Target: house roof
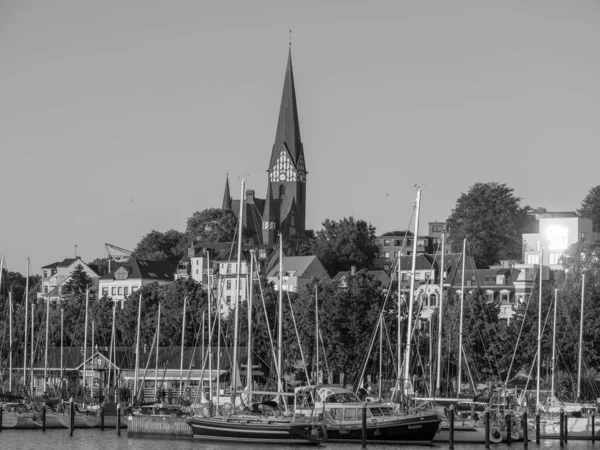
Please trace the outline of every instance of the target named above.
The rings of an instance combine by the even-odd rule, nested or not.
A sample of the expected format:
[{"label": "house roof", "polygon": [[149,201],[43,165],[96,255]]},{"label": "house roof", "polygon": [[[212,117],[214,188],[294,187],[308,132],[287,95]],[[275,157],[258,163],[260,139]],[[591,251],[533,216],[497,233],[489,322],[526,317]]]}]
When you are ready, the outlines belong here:
[{"label": "house roof", "polygon": [[158,280],[173,281],[176,269],[176,265],[168,261],[159,261],[131,258],[128,262],[124,264],[110,273],[101,277],[102,280],[110,279],[114,279],[115,273],[121,267],[128,269],[130,279],[143,279]]},{"label": "house roof", "polygon": [[[426,254],[417,254],[415,264],[415,270],[431,270],[434,265],[434,261],[432,255]],[[412,255],[408,256],[400,256],[401,271],[408,271],[412,270]]]},{"label": "house roof", "polygon": [[[367,270],[367,274],[376,278],[381,282],[382,286],[386,287],[386,288],[390,285],[391,279],[387,272],[383,270]],[[345,277],[351,273],[350,271],[343,271],[337,273],[333,279],[333,281],[342,281]]]},{"label": "house roof", "polygon": [[75,261],[79,260],[84,264],[80,257],[75,257],[77,258],[66,258],[62,261],[60,262],[56,262],[42,267],[42,269],[48,269],[62,267],[68,267],[74,263]]},{"label": "house roof", "polygon": [[[307,273],[311,267],[317,264],[322,268],[323,275],[325,275],[326,271],[317,256],[313,255],[309,256],[283,256],[282,269],[285,274],[294,274],[290,276],[299,277],[307,276]],[[272,267],[267,276],[271,278],[279,276],[279,265]],[[312,267],[318,271],[319,268]]]}]

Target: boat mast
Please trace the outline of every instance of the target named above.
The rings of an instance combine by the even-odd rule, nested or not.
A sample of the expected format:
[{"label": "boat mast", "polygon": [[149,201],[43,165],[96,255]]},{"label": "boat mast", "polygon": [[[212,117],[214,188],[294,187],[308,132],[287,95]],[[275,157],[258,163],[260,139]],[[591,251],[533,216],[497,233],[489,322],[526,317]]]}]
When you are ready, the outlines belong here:
[{"label": "boat mast", "polygon": [[179,388],[179,395],[182,396],[183,392],[183,383],[182,379],[183,375],[183,366],[184,354],[185,334],[186,318],[187,296],[184,299],[183,311],[182,326],[181,344],[180,365]]},{"label": "boat mast", "polygon": [[137,322],[136,343],[135,356],[134,379],[134,390],[133,388],[134,396],[132,399],[132,404],[137,401],[137,392],[139,373],[139,368],[138,370],[140,355],[140,330],[141,316],[142,298],[142,294],[140,291],[138,302],[138,315]]},{"label": "boat mast", "polygon": [[411,276],[409,298],[407,325],[407,338],[404,368],[405,392],[407,396],[410,385],[409,366],[411,342],[412,324],[413,304],[414,299],[416,259],[418,234],[421,188],[417,187],[415,226],[413,240],[413,248],[412,261]]},{"label": "boat mast", "polygon": [[46,320],[45,341],[46,345],[45,346],[45,354],[44,377],[44,392],[46,384],[47,377],[48,365],[48,357],[49,335],[49,314],[50,310],[49,306],[50,302],[48,297],[46,297]]},{"label": "boat mast", "polygon": [[25,310],[24,333],[24,347],[23,370],[23,387],[27,393],[27,359],[28,331],[28,317],[29,303],[28,299],[29,293],[29,270],[30,256],[27,259],[27,271],[25,293]]},{"label": "boat mast", "polygon": [[539,412],[540,406],[540,387],[541,365],[540,361],[541,357],[541,342],[542,320],[542,290],[543,282],[542,284],[543,276],[543,247],[540,247],[539,281],[539,289],[538,312],[538,324],[537,347],[537,369],[536,392],[536,407]]},{"label": "boat mast", "polygon": [[442,238],[440,271],[440,293],[439,297],[438,320],[438,328],[437,363],[436,386],[435,394],[439,396],[441,395],[441,366],[442,344],[443,305],[444,283],[444,264],[445,242],[445,230],[442,230]]},{"label": "boat mast", "polygon": [[577,391],[576,392],[576,401],[579,400],[581,392],[581,380],[582,358],[583,334],[584,305],[585,285],[585,273],[582,273],[582,282],[581,299],[580,326],[579,341],[578,364]]},{"label": "boat mast", "polygon": [[117,303],[113,301],[112,322],[112,329],[111,333],[113,337],[112,342],[113,340],[113,345],[111,351],[111,358],[113,361],[113,377],[114,399],[115,403],[118,402],[117,391],[118,384],[117,379],[117,372],[116,367],[117,363],[116,358],[116,331],[115,320]]},{"label": "boat mast", "polygon": [[282,320],[283,296],[283,291],[282,293],[283,285],[283,263],[282,236],[280,232],[279,237],[279,290],[278,313],[278,360],[277,364],[278,372],[278,393],[283,391],[282,375],[283,376],[282,356],[283,342],[282,335],[283,331]]},{"label": "boat mast", "polygon": [[315,284],[315,340],[316,350],[315,381],[315,385],[319,385],[319,327],[318,304],[318,288]]},{"label": "boat mast", "polygon": [[86,380],[87,346],[88,319],[89,295],[89,289],[90,288],[86,289],[85,312],[84,338],[84,347],[83,370],[83,402],[84,404],[87,396],[86,387]]},{"label": "boat mast", "polygon": [[551,395],[554,396],[555,369],[556,344],[557,307],[558,295],[558,289],[555,289],[554,311],[553,314],[553,331],[552,350],[552,354],[551,365],[552,363],[551,372],[552,376],[551,377]]},{"label": "boat mast", "polygon": [[208,309],[209,313],[208,330],[209,340],[208,347],[209,369],[209,400],[212,400],[212,394],[213,390],[212,385],[213,374],[212,367],[212,291],[210,263],[210,252],[206,250],[207,262],[206,266],[207,268],[207,273],[208,295]]},{"label": "boat mast", "polygon": [[[248,332],[247,355],[247,365],[246,378],[247,390],[251,391],[253,387],[252,380],[252,315],[253,291],[254,252],[254,250],[250,250],[250,274],[249,281],[247,284],[249,291],[247,306],[248,311],[247,315],[248,323]],[[248,392],[247,404],[249,405],[252,400],[252,394]]]},{"label": "boat mast", "polygon": [[13,311],[12,302],[12,292],[9,291],[9,336],[9,392],[13,393],[12,392],[12,361],[13,341],[12,318]]},{"label": "boat mast", "polygon": [[63,381],[63,370],[64,346],[63,341],[64,343],[64,309],[61,304],[61,342],[60,363],[60,389],[61,395],[62,397]]},{"label": "boat mast", "polygon": [[466,251],[466,237],[463,241],[462,266],[461,286],[460,307],[459,331],[458,360],[457,387],[457,397],[460,396],[462,380],[461,378],[462,364],[463,324],[464,299],[465,283],[465,273]]},{"label": "boat mast", "polygon": [[239,223],[237,249],[236,283],[236,291],[234,311],[234,333],[232,369],[231,381],[232,391],[232,406],[235,406],[235,399],[237,384],[237,379],[238,373],[237,369],[238,361],[238,343],[239,335],[238,331],[239,317],[240,287],[241,263],[242,236],[243,228],[243,220],[245,188],[245,179],[242,177],[241,184],[240,206],[239,215]]},{"label": "boat mast", "polygon": [[33,395],[34,383],[34,358],[35,354],[34,337],[34,332],[35,302],[32,301],[31,308],[31,341],[30,364],[31,395]]},{"label": "boat mast", "polygon": [[379,323],[379,364],[378,387],[378,398],[381,399],[382,397],[382,385],[383,363],[383,314],[380,314]]},{"label": "boat mast", "polygon": [[157,345],[156,349],[155,368],[154,394],[155,401],[157,399],[158,377],[158,363],[159,359],[160,339],[160,331],[161,309],[161,303],[159,300],[158,304],[157,321]]}]

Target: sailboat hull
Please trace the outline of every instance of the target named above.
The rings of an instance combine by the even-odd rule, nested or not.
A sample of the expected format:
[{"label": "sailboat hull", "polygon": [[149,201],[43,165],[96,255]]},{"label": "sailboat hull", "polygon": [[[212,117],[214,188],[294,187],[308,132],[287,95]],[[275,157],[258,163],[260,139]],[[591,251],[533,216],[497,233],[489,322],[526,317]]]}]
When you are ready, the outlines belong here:
[{"label": "sailboat hull", "polygon": [[289,445],[304,445],[311,444],[316,445],[327,441],[327,435],[324,428],[320,425],[307,422],[299,422],[252,416],[231,416],[218,418],[196,417],[187,418],[187,423],[191,426],[194,438],[199,439],[232,442]]}]

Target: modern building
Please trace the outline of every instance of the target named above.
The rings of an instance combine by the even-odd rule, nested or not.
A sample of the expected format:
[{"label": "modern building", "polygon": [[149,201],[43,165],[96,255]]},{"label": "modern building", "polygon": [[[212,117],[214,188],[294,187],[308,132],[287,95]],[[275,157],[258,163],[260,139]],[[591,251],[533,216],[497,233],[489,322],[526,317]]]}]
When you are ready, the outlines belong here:
[{"label": "modern building", "polygon": [[67,258],[60,262],[56,262],[42,267],[42,292],[37,294],[37,299],[48,300],[52,303],[59,303],[67,293],[66,285],[70,281],[72,272],[80,265],[88,277],[95,283],[99,277],[96,268],[92,267],[84,262],[79,256],[74,258]]}]

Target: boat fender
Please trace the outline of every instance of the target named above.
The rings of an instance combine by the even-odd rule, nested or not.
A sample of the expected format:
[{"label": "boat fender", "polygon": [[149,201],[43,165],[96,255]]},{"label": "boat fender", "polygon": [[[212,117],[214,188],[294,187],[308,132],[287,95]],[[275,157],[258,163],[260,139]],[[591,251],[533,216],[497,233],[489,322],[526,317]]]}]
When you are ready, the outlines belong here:
[{"label": "boat fender", "polygon": [[499,429],[495,427],[490,430],[490,441],[494,443],[500,443],[502,440],[502,435]]}]

